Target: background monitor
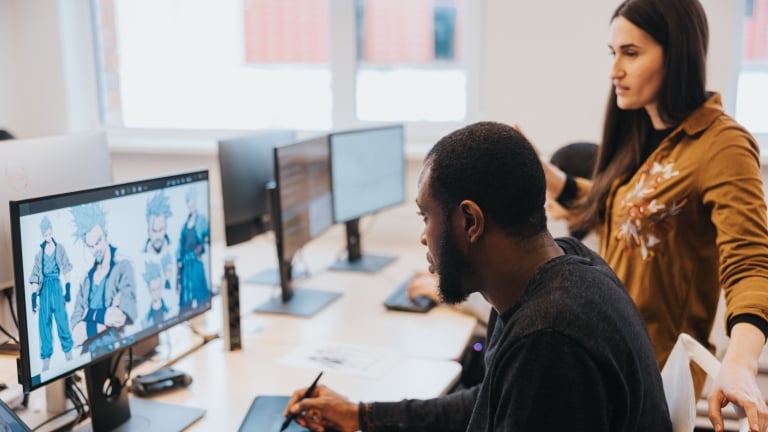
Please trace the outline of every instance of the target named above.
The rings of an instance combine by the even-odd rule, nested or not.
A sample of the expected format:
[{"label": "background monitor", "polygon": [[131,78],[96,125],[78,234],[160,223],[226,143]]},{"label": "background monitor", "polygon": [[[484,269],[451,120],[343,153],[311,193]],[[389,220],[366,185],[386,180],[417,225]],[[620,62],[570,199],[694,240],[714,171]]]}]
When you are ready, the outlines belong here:
[{"label": "background monitor", "polygon": [[[199,409],[156,405],[147,401],[128,399],[124,371],[123,353],[135,344],[172,326],[210,309],[211,304],[208,171],[196,171],[187,173],[62,194],[10,202],[10,214],[15,280],[21,337],[20,382],[27,392],[84,368],[94,430],[109,430],[125,422],[127,431],[137,423],[144,425],[143,430],[179,430],[202,415]],[[160,232],[147,231],[149,225],[166,227]],[[157,408],[162,418],[153,418]]]},{"label": "background monitor", "polygon": [[328,135],[318,137],[279,147],[274,148],[275,184],[270,190],[274,225],[281,291],[281,298],[272,298],[256,308],[256,312],[271,312],[305,316],[311,316],[339,296],[339,293],[307,289],[293,289],[292,266],[293,257],[299,249],[333,225]]},{"label": "background monitor", "polygon": [[274,180],[273,148],[286,144],[296,142],[296,131],[273,130],[254,133],[249,135],[220,140],[218,146],[225,223],[226,245],[230,246],[247,241],[256,236],[271,230],[270,218],[266,185]]},{"label": "background monitor", "polygon": [[404,203],[405,199],[405,168],[404,133],[402,125],[382,127],[332,133],[330,137],[331,171],[334,222],[346,224],[347,257],[336,262],[330,268],[336,270],[349,270],[375,272],[393,261],[396,257],[367,254],[363,254],[362,249],[359,222],[361,217]]},{"label": "background monitor", "polygon": [[[218,147],[224,213],[226,242],[227,246],[238,244],[249,240],[272,229],[271,224],[268,198],[266,186],[274,180],[273,148],[296,142],[296,132],[291,130],[267,130],[248,135],[219,140]],[[248,283],[273,285],[279,283],[279,275],[277,269],[267,269],[254,275],[244,277],[244,281]],[[296,279],[304,275],[294,274],[292,278]]]},{"label": "background monitor", "polygon": [[[25,139],[6,140],[0,142],[0,290],[12,289],[14,281],[10,234],[8,206],[9,201],[96,187],[112,183],[112,166],[106,134],[100,131],[81,134],[62,135]],[[11,312],[14,302],[8,302],[5,295],[0,295],[0,326],[17,339],[18,333]],[[8,342],[10,338],[0,331],[0,343]]]}]

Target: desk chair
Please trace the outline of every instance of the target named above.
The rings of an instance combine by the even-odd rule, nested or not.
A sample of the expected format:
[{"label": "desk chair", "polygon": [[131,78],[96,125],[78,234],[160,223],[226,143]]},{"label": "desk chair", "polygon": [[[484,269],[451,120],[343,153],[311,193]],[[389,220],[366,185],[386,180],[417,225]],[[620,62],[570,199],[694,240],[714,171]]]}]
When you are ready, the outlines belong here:
[{"label": "desk chair", "polygon": [[[661,373],[664,390],[668,405],[674,432],[690,432],[694,430],[696,417],[696,397],[692,377],[690,371],[690,362],[693,361],[697,364],[711,377],[715,377],[719,371],[721,365],[718,359],[688,334],[682,333],[679,337]],[[748,422],[742,410],[736,408],[739,416],[739,432],[749,432]]]}]

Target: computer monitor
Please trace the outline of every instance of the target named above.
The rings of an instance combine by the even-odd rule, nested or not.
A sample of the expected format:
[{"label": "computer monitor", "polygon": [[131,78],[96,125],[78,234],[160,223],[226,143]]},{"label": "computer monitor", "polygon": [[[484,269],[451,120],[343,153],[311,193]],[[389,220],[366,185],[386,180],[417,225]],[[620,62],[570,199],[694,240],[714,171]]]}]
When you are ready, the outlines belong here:
[{"label": "computer monitor", "polygon": [[405,199],[405,162],[403,125],[398,125],[331,133],[330,138],[331,174],[333,205],[333,218],[335,223],[344,223],[346,227],[347,249],[347,257],[336,262],[329,269],[375,272],[395,260],[395,257],[369,254],[363,254],[360,230],[360,218],[403,203]]},{"label": "computer monitor", "polygon": [[[101,131],[94,132],[10,140],[0,142],[0,266],[0,290],[12,288],[14,279],[11,247],[8,205],[9,201],[112,184],[112,164],[106,134]],[[18,334],[10,309],[15,306],[4,295],[0,295],[0,325],[16,338]],[[11,340],[0,331],[0,344]]]},{"label": "computer monitor", "polygon": [[324,232],[333,225],[328,135],[323,135],[318,137],[279,147],[274,148],[275,181],[270,189],[270,199],[280,279],[281,294],[279,298],[272,298],[256,308],[256,312],[270,312],[304,316],[311,316],[338,297],[340,293],[293,287],[292,262],[297,251],[310,241]]},{"label": "computer monitor", "polygon": [[[296,142],[296,132],[291,130],[266,130],[242,136],[218,140],[218,150],[224,213],[226,244],[230,246],[247,241],[272,229],[266,185],[274,181],[273,148]],[[244,278],[245,282],[249,283],[273,285],[280,282],[277,269],[271,268]],[[294,274],[292,278],[296,279],[303,275]]]},{"label": "computer monitor", "polygon": [[[156,403],[127,396],[124,354],[130,347],[172,326],[210,309],[211,303],[208,172],[204,170],[11,202],[10,216],[15,282],[20,325],[21,354],[19,364],[19,379],[25,391],[31,391],[84,367],[94,430],[111,430],[119,425],[124,430],[180,430],[203,415],[204,410]],[[158,226],[156,218],[162,219],[163,232],[148,231],[147,226]]]}]

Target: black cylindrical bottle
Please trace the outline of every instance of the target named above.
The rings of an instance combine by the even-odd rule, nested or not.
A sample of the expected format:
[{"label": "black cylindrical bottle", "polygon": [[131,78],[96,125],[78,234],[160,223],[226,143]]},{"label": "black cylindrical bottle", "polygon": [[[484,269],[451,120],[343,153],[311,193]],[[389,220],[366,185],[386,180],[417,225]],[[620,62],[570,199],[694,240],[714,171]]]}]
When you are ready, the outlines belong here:
[{"label": "black cylindrical bottle", "polygon": [[224,317],[223,324],[224,328],[223,335],[226,349],[230,351],[234,350],[238,350],[242,348],[241,342],[240,319],[239,288],[239,279],[236,272],[233,260],[226,260],[221,286],[222,306]]}]

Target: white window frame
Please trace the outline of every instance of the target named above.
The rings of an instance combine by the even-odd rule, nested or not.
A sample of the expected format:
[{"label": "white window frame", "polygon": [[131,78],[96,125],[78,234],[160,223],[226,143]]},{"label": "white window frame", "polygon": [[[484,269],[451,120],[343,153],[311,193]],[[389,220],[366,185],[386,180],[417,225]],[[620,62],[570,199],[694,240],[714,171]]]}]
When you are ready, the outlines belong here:
[{"label": "white window frame", "polygon": [[[421,154],[445,134],[461,126],[482,119],[482,75],[484,36],[483,31],[485,0],[473,0],[465,2],[465,29],[462,33],[463,57],[467,81],[466,116],[464,122],[404,122],[406,134],[407,152]],[[332,111],[332,128],[336,130],[374,126],[385,124],[381,122],[360,121],[356,118],[355,91],[357,61],[356,56],[355,0],[330,0],[330,65],[332,77],[333,106]],[[232,131],[208,130],[163,130],[131,128],[110,126],[106,129],[122,149],[134,146],[145,149],[164,146],[169,139],[199,139],[207,142],[212,136]],[[90,21],[95,15],[95,0],[90,0],[89,5]],[[99,96],[95,106],[101,116],[101,94]],[[97,76],[92,85],[100,90]],[[300,134],[311,134],[319,131],[299,131]],[[96,47],[92,51],[96,56]]]}]

